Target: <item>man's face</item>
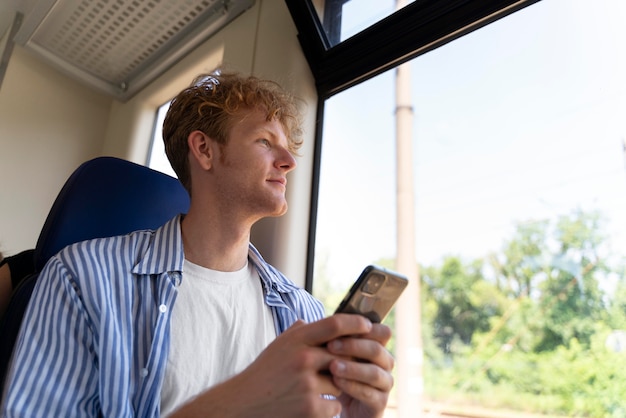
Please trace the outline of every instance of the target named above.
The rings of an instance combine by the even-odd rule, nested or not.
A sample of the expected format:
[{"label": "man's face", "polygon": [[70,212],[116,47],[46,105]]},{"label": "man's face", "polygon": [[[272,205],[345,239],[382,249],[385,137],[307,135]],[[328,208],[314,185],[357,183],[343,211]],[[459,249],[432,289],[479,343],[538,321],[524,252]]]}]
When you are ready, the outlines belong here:
[{"label": "man's face", "polygon": [[288,143],[281,124],[277,120],[266,121],[265,113],[259,110],[250,111],[246,110],[237,115],[230,131],[226,145],[221,148],[219,157],[215,160],[214,171],[219,189],[219,199],[226,199],[224,201],[233,212],[259,219],[268,216],[280,216],[287,211],[287,203],[285,198],[286,182],[286,174],[295,168],[296,161],[288,149]]}]

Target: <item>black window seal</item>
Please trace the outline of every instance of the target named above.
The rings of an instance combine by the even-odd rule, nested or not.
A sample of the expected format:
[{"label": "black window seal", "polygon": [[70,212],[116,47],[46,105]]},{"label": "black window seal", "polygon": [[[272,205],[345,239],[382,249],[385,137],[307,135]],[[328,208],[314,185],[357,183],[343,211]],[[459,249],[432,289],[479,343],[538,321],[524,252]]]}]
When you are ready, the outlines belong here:
[{"label": "black window seal", "polygon": [[297,29],[299,41],[315,79],[317,90],[321,101],[350,87],[373,77],[501,18],[539,1],[531,0],[417,0],[337,45],[331,46],[324,29],[310,0],[285,0]]}]

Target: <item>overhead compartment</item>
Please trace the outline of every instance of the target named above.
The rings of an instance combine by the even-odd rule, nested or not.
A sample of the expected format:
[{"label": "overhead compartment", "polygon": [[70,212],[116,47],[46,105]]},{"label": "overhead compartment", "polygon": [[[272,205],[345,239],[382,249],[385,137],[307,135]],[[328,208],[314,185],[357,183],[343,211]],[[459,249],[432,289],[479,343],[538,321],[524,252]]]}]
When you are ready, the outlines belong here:
[{"label": "overhead compartment", "polygon": [[186,0],[182,1],[148,0],[41,0],[34,3],[31,9],[25,13],[21,24],[12,40],[71,76],[122,101],[126,101],[179,60],[254,4],[255,0]]}]

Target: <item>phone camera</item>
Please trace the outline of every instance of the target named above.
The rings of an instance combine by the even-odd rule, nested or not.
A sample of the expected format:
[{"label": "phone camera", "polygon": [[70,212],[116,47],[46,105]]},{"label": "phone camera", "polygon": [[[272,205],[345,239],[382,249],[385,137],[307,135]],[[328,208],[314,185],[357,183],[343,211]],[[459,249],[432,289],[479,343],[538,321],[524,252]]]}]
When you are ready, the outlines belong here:
[{"label": "phone camera", "polygon": [[367,294],[373,295],[376,294],[386,280],[386,276],[382,274],[378,273],[372,273],[369,278],[363,286],[362,291]]}]

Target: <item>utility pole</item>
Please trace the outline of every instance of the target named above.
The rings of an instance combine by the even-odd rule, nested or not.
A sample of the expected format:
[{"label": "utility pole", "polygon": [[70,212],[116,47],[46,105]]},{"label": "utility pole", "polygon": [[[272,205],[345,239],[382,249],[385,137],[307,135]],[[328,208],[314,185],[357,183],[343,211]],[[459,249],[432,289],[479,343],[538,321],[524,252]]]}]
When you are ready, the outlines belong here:
[{"label": "utility pole", "polygon": [[[415,215],[414,204],[412,131],[413,117],[410,82],[410,64],[406,63],[396,67],[396,125],[397,181],[397,247],[396,270],[409,278],[409,283],[396,307],[396,365],[397,377],[396,388],[398,408],[398,418],[418,418],[423,416],[423,352],[421,310],[421,291],[419,271],[415,253]],[[405,0],[396,0],[396,10],[405,6]]]}]

